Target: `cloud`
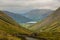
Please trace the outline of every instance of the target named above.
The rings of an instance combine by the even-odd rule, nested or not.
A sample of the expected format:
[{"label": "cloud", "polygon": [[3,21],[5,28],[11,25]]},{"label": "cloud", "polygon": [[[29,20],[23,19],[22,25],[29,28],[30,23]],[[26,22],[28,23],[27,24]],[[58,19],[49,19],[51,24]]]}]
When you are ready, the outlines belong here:
[{"label": "cloud", "polygon": [[45,9],[55,9],[59,7],[60,7],[60,0],[0,0],[0,10],[12,10],[17,11],[15,9],[22,11],[23,11],[30,9],[37,8],[40,9],[38,8]]},{"label": "cloud", "polygon": [[60,0],[55,0],[59,2],[60,2]]}]

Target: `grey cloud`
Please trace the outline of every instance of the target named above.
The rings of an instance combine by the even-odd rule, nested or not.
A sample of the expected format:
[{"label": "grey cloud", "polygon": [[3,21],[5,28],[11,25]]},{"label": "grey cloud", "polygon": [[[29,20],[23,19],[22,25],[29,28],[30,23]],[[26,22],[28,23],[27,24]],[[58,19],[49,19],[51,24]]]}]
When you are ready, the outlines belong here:
[{"label": "grey cloud", "polygon": [[56,0],[59,1],[60,3],[60,0]]},{"label": "grey cloud", "polygon": [[[57,8],[60,7],[60,0],[50,0],[50,1],[45,1],[45,2],[41,0],[41,1],[40,0],[10,0],[10,1],[4,1],[4,0],[0,0],[0,8],[3,8],[4,7],[4,10],[5,8],[11,8],[11,9],[13,8],[13,9],[17,7],[19,7],[19,8],[24,10],[24,9],[29,9],[29,8],[50,8],[51,9]],[[15,7],[13,8],[13,7]],[[17,8],[17,9],[19,9]],[[11,8],[12,7],[12,8]]]}]

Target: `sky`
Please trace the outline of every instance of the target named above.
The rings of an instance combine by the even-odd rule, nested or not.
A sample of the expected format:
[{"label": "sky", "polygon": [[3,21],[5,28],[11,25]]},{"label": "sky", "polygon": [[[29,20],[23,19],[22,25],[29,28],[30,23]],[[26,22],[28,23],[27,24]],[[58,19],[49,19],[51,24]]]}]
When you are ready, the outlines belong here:
[{"label": "sky", "polygon": [[60,0],[0,0],[0,10],[4,10],[14,12],[19,13],[23,13],[28,11],[32,9],[50,9],[54,10],[59,7],[60,7]]}]

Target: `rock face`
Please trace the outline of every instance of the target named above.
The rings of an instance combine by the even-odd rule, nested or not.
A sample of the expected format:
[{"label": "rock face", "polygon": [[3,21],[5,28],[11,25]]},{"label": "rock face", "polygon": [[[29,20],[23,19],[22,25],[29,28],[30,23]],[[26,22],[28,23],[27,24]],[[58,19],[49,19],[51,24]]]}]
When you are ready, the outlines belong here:
[{"label": "rock face", "polygon": [[55,11],[45,19],[41,22],[36,24],[37,25],[34,25],[30,28],[29,29],[34,31],[37,32],[41,31],[39,32],[43,31],[47,32],[45,31],[56,31],[60,32],[60,8],[59,8]]}]

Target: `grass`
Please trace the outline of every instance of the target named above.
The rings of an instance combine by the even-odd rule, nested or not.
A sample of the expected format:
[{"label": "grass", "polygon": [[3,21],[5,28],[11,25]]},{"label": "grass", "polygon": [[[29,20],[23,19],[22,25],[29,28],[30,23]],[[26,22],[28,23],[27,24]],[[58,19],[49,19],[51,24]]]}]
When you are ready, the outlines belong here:
[{"label": "grass", "polygon": [[5,31],[0,30],[0,40],[21,40],[25,38],[19,38],[15,36],[10,35],[10,34],[5,32]]}]

